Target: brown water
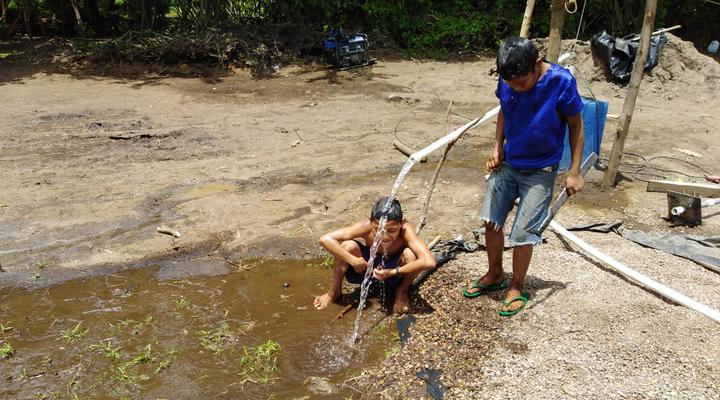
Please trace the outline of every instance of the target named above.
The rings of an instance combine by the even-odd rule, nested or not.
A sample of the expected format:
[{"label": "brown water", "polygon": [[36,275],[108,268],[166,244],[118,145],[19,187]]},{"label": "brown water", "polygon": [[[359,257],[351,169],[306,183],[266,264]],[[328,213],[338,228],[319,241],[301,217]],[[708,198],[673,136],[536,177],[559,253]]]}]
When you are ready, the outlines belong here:
[{"label": "brown water", "polygon": [[325,292],[330,281],[330,269],[299,262],[259,262],[226,275],[211,277],[191,277],[175,280],[157,280],[158,268],[147,268],[73,281],[39,290],[4,289],[0,295],[0,348],[9,343],[15,353],[7,359],[0,358],[0,399],[58,398],[63,399],[214,399],[321,398],[321,391],[311,388],[311,382],[323,382],[323,387],[336,392],[322,398],[346,398],[359,390],[346,381],[382,359],[386,351],[398,346],[388,318],[378,324],[384,316],[377,305],[365,314],[360,343],[351,346],[349,340],[353,327],[354,310],[343,319],[333,320],[342,305],[333,305],[329,310],[317,311],[311,306],[314,296]]}]

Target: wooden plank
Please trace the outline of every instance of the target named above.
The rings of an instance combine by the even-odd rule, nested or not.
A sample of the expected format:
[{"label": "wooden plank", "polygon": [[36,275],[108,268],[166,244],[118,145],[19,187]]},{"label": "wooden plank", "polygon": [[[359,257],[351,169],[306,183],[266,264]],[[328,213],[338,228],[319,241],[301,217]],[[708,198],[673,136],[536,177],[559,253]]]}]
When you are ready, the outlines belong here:
[{"label": "wooden plank", "polygon": [[687,182],[681,182],[662,180],[653,180],[648,182],[647,188],[646,192],[675,192],[689,195],[697,197],[715,198],[720,197],[720,185],[691,183]]}]

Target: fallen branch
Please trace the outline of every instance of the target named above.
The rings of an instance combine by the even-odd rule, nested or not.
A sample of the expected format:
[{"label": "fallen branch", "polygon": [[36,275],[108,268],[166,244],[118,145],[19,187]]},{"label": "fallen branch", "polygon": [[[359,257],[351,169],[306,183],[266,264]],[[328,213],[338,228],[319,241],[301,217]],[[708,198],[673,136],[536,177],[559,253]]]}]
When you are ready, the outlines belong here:
[{"label": "fallen branch", "polygon": [[[416,152],[416,150],[411,147],[407,145],[406,145],[398,140],[393,141],[393,146],[407,157],[411,156],[412,154]],[[419,161],[419,162],[423,163],[427,161],[427,157],[425,157]]]},{"label": "fallen branch", "polygon": [[358,304],[357,302],[353,302],[347,305],[337,313],[331,321],[331,322],[336,320],[341,319],[352,309]]},{"label": "fallen branch", "polygon": [[164,225],[157,227],[156,229],[158,233],[165,234],[176,238],[180,238],[181,235],[179,231],[175,230],[172,229]]}]

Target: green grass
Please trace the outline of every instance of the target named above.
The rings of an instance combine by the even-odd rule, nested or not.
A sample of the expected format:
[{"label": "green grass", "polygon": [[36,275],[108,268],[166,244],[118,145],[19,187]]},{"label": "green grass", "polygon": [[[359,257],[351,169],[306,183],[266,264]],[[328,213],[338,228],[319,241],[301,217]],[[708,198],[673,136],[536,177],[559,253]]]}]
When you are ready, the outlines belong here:
[{"label": "green grass", "polygon": [[49,262],[45,259],[38,259],[33,265],[33,267],[39,269],[43,269],[49,266]]},{"label": "green grass", "polygon": [[0,333],[4,333],[10,331],[12,331],[14,328],[12,326],[6,325],[2,323],[0,323]]},{"label": "green grass", "polygon": [[100,341],[99,344],[90,345],[89,348],[91,351],[100,350],[104,353],[106,357],[115,360],[120,360],[120,352],[121,348],[112,346],[111,342],[109,340],[106,342]]},{"label": "green grass", "polygon": [[231,337],[233,333],[230,328],[228,321],[223,321],[217,328],[210,330],[201,330],[196,333],[200,338],[200,345],[216,354],[222,353],[222,345],[225,339]]},{"label": "green grass", "polygon": [[181,310],[188,310],[190,309],[192,305],[188,300],[181,296],[179,299],[175,300],[175,303],[176,309]]},{"label": "green grass", "polygon": [[315,263],[308,263],[307,266],[310,267],[317,267],[327,269],[332,269],[333,263],[334,263],[334,259],[332,255],[328,254],[322,261]]},{"label": "green grass", "polygon": [[143,349],[137,356],[132,359],[132,362],[137,365],[152,362],[155,360],[153,353],[151,344],[147,344]]},{"label": "green grass", "polygon": [[14,349],[10,344],[6,342],[0,348],[0,358],[4,358],[6,359],[11,357],[15,354],[15,350]]},{"label": "green grass", "polygon": [[61,337],[65,339],[68,343],[72,342],[77,339],[83,337],[87,333],[88,329],[81,329],[82,320],[71,330],[65,330],[61,331]]},{"label": "green grass", "polygon": [[255,383],[267,384],[272,379],[272,375],[277,371],[277,358],[276,354],[280,349],[280,345],[272,340],[268,340],[267,342],[256,347],[249,347],[243,346],[243,355],[240,361],[240,375],[243,380],[243,383],[249,381]]}]

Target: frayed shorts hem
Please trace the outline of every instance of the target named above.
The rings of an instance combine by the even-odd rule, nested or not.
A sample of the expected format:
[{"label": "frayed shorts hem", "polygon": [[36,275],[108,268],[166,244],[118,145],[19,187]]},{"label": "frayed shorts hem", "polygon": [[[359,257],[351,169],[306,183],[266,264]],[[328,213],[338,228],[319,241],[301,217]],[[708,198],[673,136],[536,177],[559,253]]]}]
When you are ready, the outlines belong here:
[{"label": "frayed shorts hem", "polygon": [[504,223],[499,223],[496,221],[489,218],[485,218],[481,216],[479,219],[482,224],[484,225],[488,223],[493,225],[494,230],[499,231],[503,230],[504,226]]}]

